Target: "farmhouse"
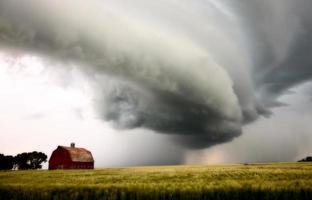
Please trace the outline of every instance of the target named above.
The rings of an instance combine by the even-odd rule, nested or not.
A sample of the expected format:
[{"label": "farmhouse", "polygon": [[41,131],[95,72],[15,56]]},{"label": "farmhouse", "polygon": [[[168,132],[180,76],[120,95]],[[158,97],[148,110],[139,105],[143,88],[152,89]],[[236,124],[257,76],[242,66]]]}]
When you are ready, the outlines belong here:
[{"label": "farmhouse", "polygon": [[76,148],[74,142],[73,144],[72,142],[70,147],[60,146],[58,146],[56,150],[54,150],[50,158],[49,163],[49,170],[62,169],[94,169],[94,160],[92,155],[91,152],[83,148]]}]

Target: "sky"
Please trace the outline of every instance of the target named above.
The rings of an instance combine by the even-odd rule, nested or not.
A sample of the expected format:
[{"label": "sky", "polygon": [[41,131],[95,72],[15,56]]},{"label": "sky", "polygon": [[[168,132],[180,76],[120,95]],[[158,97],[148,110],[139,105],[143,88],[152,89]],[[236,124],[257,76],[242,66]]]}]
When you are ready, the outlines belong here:
[{"label": "sky", "polygon": [[22,1],[12,0],[2,0],[0,6],[0,153],[15,154],[27,151],[43,151],[49,156],[58,145],[68,145],[73,142],[92,151],[96,167],[144,165],[198,164],[296,161],[312,153],[312,81],[312,16],[309,9],[312,5],[310,0],[299,0],[295,2],[290,0],[242,0],[235,2],[227,0],[178,0],[128,0],[94,0],[90,1],[74,0],[61,1],[35,0]]}]

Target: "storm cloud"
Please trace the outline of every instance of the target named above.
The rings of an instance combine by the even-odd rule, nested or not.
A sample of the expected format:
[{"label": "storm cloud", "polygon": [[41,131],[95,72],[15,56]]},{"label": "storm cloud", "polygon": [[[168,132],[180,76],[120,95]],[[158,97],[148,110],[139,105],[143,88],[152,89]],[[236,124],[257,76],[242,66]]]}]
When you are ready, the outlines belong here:
[{"label": "storm cloud", "polygon": [[282,105],[276,99],[294,85],[302,83],[310,79],[312,75],[311,64],[312,37],[310,33],[312,21],[308,8],[312,6],[308,0],[290,1],[243,1],[238,2],[209,0],[195,1],[184,0],[180,1],[148,1],[144,0],[122,1],[78,1],[71,0],[65,1],[31,0],[27,1],[3,0],[0,4],[0,43],[2,51],[33,54],[49,60],[77,67],[96,83],[95,108],[103,119],[111,122],[116,128],[129,129],[140,127],[161,133],[172,134],[175,141],[192,148],[202,148],[229,141],[241,134],[242,126],[255,120],[262,116],[269,116],[271,106]]},{"label": "storm cloud", "polygon": [[252,56],[254,63],[252,67],[253,71],[252,74],[256,91],[264,104],[269,107],[284,105],[275,100],[283,94],[288,92],[288,89],[305,82],[311,80],[312,74],[311,65],[312,67],[312,36],[311,32],[312,22],[312,16],[308,9],[312,7],[312,2],[308,0],[290,1],[292,0],[280,1],[247,1],[241,0],[235,7],[236,12],[240,12],[245,19],[243,23],[246,28],[250,42]]}]

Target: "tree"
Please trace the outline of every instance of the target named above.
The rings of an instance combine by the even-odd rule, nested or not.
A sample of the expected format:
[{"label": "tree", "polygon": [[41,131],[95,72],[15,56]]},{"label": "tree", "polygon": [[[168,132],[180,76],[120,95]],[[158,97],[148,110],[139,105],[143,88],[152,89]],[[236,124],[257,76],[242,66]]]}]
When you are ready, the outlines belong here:
[{"label": "tree", "polygon": [[19,154],[14,158],[15,166],[16,169],[24,170],[31,169],[41,169],[42,167],[42,163],[46,162],[47,160],[47,155],[41,152],[34,151],[34,152],[23,153]]},{"label": "tree", "polygon": [[40,169],[42,168],[42,164],[43,162],[47,162],[47,155],[41,152],[37,152],[35,151],[31,153],[29,153],[30,169]]},{"label": "tree", "polygon": [[312,162],[312,156],[309,156],[303,159],[298,161],[299,162]]},{"label": "tree", "polygon": [[23,153],[16,155],[14,158],[14,168],[21,170],[31,169],[30,168],[29,161],[28,156],[29,158],[28,153]]},{"label": "tree", "polygon": [[0,170],[11,170],[13,168],[14,162],[13,156],[5,156],[4,154],[0,154]]}]

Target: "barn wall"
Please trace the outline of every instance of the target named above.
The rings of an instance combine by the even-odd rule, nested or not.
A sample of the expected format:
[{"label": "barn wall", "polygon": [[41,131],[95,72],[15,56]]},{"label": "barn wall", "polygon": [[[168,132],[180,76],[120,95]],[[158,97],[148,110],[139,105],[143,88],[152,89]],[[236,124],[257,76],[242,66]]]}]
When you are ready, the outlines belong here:
[{"label": "barn wall", "polygon": [[92,162],[75,162],[71,163],[70,169],[94,169],[94,163]]},{"label": "barn wall", "polygon": [[50,159],[49,162],[49,169],[68,169],[71,165],[71,160],[69,155],[67,151],[61,148],[57,148],[52,154]]}]

